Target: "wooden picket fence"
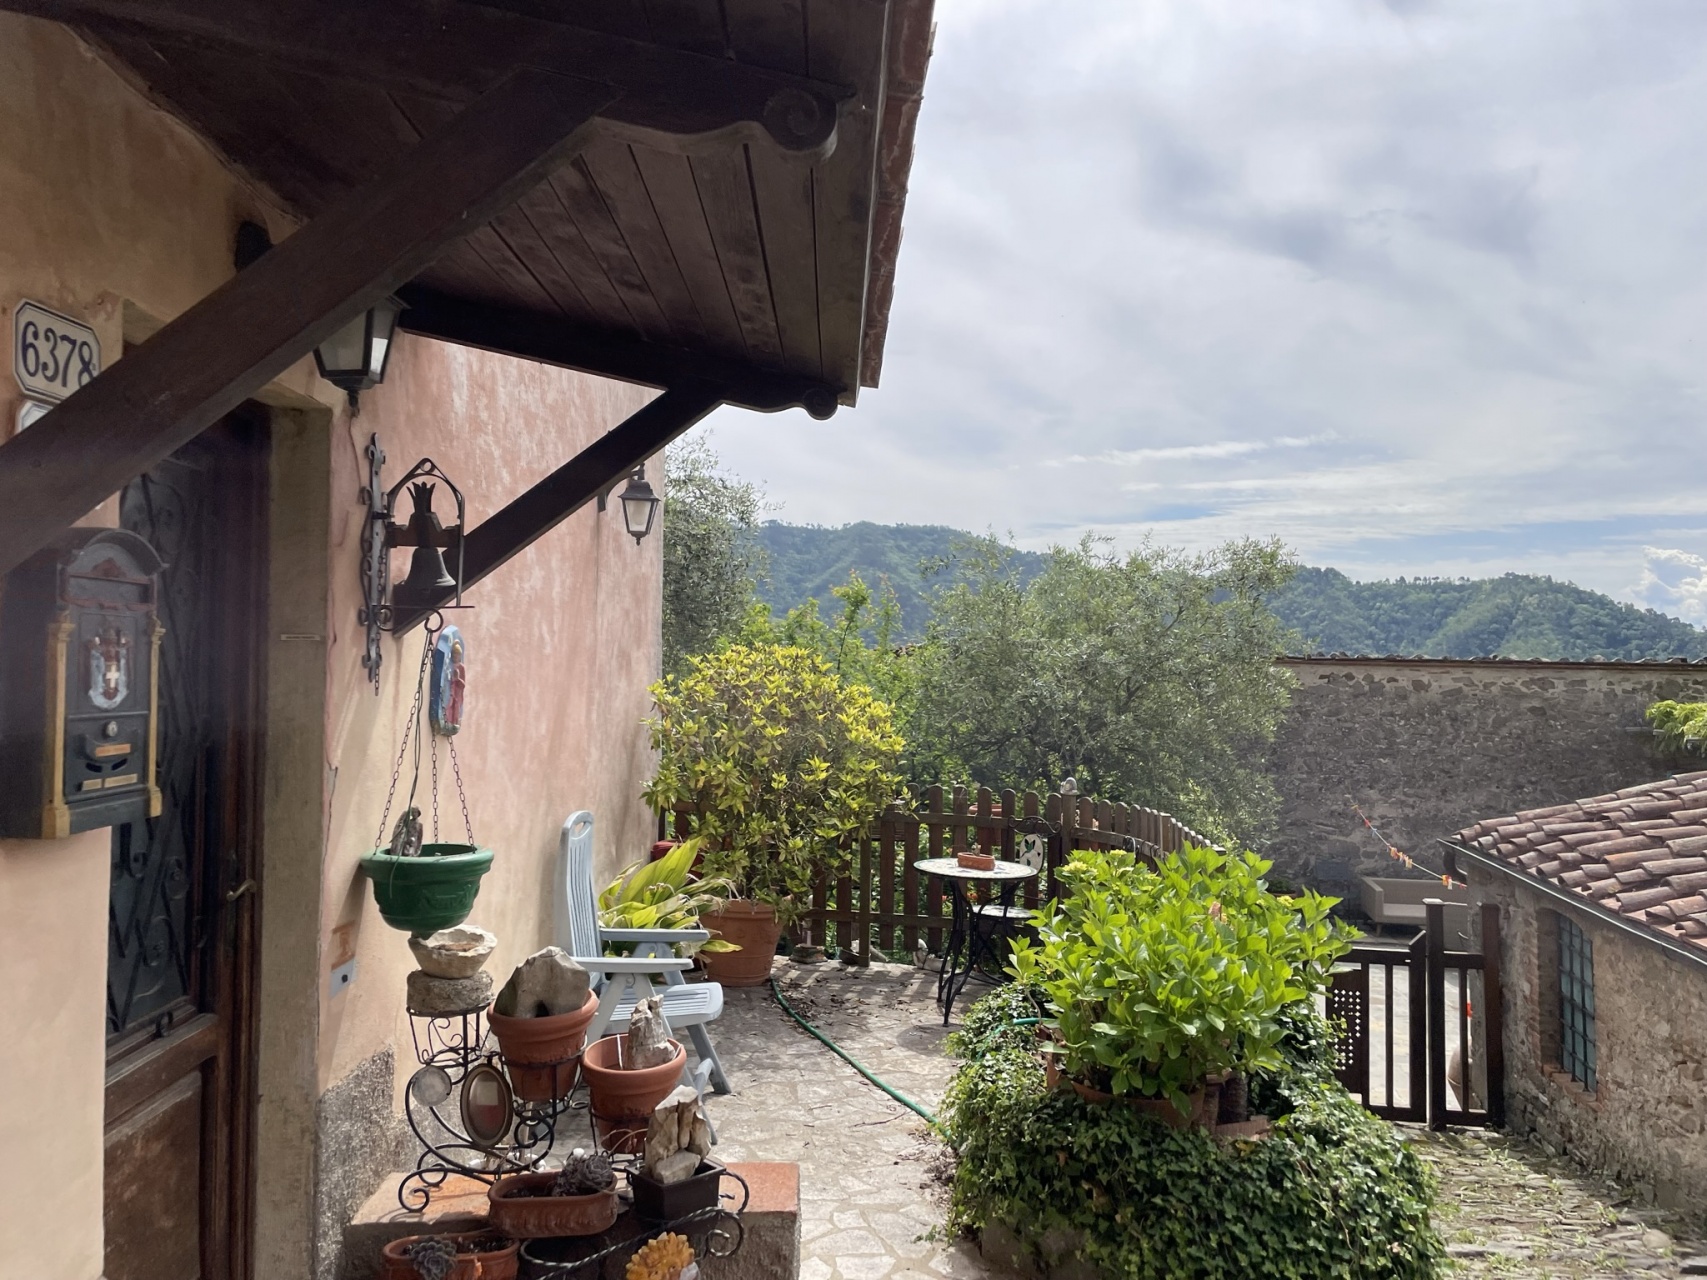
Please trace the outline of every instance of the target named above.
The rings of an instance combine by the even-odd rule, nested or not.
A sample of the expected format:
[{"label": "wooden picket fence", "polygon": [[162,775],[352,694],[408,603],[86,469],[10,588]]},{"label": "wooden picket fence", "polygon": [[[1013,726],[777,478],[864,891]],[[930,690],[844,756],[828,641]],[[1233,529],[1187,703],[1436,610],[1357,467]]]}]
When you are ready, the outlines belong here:
[{"label": "wooden picket fence", "polygon": [[[949,929],[949,904],[939,881],[917,872],[916,861],[976,849],[1013,862],[1023,837],[1041,836],[1045,863],[1039,876],[1026,882],[1020,901],[1032,908],[1056,894],[1055,872],[1074,849],[1126,847],[1150,863],[1186,844],[1205,845],[1210,841],[1167,814],[1152,809],[1100,801],[1078,795],[932,786],[911,802],[888,805],[865,837],[856,840],[852,875],[818,882],[800,934],[863,964],[875,957],[899,960],[912,958],[921,941],[932,954],[940,954]],[[697,814],[693,806],[680,806],[659,816],[659,839],[680,839],[692,834]]]}]

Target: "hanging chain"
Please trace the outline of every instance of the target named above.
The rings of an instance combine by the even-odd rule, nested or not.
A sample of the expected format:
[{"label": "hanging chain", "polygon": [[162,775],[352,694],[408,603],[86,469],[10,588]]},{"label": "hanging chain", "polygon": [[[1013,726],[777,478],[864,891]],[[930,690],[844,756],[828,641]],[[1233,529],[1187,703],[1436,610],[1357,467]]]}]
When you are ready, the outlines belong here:
[{"label": "hanging chain", "polygon": [[434,731],[431,735],[431,791],[432,813],[432,830],[434,842],[438,842],[439,830],[438,793],[438,734]]},{"label": "hanging chain", "polygon": [[415,698],[404,728],[399,754],[392,773],[379,830],[374,847],[378,849],[388,849],[387,828],[397,786],[412,737],[416,748],[416,767],[409,798],[412,806],[419,775],[420,736],[419,731],[426,682],[425,678],[432,651],[436,630],[428,628],[425,634],[421,666],[418,674]]},{"label": "hanging chain", "polygon": [[473,831],[456,751],[454,737],[448,739],[449,751],[454,777],[464,819],[469,845],[476,845]]}]

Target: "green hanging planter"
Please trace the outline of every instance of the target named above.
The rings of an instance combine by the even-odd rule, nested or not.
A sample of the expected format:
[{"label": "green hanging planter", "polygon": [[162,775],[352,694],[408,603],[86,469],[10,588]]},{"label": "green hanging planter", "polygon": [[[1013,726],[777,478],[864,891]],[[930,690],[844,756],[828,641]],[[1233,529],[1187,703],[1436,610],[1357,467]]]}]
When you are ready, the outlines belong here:
[{"label": "green hanging planter", "polygon": [[468,844],[426,843],[418,856],[400,857],[378,848],[361,859],[361,868],[369,876],[382,917],[391,927],[422,936],[462,923],[468,916],[478,893],[480,881],[493,862],[493,851]]}]

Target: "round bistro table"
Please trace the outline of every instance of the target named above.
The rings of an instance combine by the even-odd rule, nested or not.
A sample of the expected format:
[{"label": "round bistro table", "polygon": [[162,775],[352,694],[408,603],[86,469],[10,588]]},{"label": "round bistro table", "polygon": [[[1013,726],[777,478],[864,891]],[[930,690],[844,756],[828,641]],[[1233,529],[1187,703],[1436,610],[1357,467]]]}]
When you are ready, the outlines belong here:
[{"label": "round bistro table", "polygon": [[[952,901],[952,919],[950,936],[939,967],[937,998],[942,1008],[945,1027],[950,1020],[953,1003],[977,971],[979,959],[996,956],[995,938],[1011,936],[1011,921],[1028,917],[1030,913],[1012,905],[1018,888],[1026,880],[1037,875],[1037,869],[1022,863],[999,861],[988,871],[963,867],[952,857],[916,860],[913,865],[920,872],[946,882]],[[997,887],[1001,901],[974,906],[967,897],[967,887],[981,883]],[[978,927],[981,921],[992,922],[989,930]],[[965,953],[964,969],[960,962],[962,948]]]}]

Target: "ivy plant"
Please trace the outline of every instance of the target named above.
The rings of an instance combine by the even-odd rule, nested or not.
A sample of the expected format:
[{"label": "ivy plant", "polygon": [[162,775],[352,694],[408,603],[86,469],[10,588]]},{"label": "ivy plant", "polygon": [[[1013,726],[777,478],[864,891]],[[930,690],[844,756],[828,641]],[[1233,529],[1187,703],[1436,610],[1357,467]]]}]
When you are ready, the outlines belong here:
[{"label": "ivy plant", "polygon": [[655,809],[691,804],[698,814],[696,833],[705,839],[703,875],[729,884],[732,895],[773,905],[784,924],[801,914],[816,877],[844,874],[852,867],[852,839],[864,832],[901,785],[895,767],[903,746],[889,707],[864,687],[842,680],[821,656],[793,645],[732,644],[692,660],[686,674],[668,676],[651,689],[657,713],[650,723],[652,747],[659,753],[658,773],[643,794]]},{"label": "ivy plant", "polygon": [[1060,1067],[1069,1077],[1110,1093],[1169,1097],[1184,1112],[1188,1096],[1207,1076],[1227,1069],[1270,1070],[1279,1065],[1279,1043],[1287,1031],[1281,1012],[1325,987],[1333,962],[1349,948],[1350,930],[1328,916],[1335,900],[1310,892],[1287,898],[1269,892],[1262,879],[1270,864],[1254,856],[1189,846],[1150,869],[1129,852],[1079,850],[1058,874],[1071,892],[1036,918],[1037,941],[1019,940],[1013,946],[1011,969],[1020,984],[1041,990],[1054,1019]]},{"label": "ivy plant", "polygon": [[1200,1129],[1176,1130],[1126,1106],[1086,1102],[1066,1088],[1048,1089],[1036,1049],[1023,1041],[1024,1001],[1002,992],[968,1009],[960,1043],[971,1055],[956,1073],[940,1111],[944,1136],[957,1152],[951,1222],[960,1231],[1010,1231],[1033,1261],[1059,1267],[1075,1255],[1097,1274],[1137,1280],[1433,1280],[1442,1273],[1444,1249],[1428,1218],[1435,1185],[1427,1167],[1386,1123],[1368,1113],[1330,1077],[1322,1048],[1324,1026],[1307,1001],[1282,1014],[1289,1029],[1276,1070],[1256,1076],[1278,1107],[1272,1131],[1260,1140],[1217,1140]]}]

